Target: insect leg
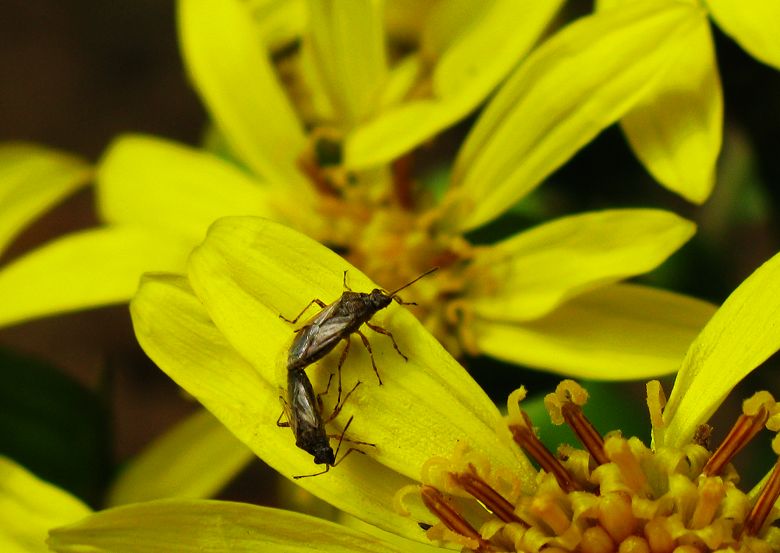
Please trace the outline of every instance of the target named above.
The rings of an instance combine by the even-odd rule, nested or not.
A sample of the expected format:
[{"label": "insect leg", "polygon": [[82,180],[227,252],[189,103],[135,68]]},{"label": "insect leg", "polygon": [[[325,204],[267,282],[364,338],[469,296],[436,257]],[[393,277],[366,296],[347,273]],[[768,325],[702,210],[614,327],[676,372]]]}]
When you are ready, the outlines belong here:
[{"label": "insect leg", "polygon": [[405,361],[408,361],[408,357],[401,352],[391,332],[383,328],[376,325],[373,325],[367,322],[366,325],[375,332],[388,336],[391,340],[395,350],[399,353],[399,355],[405,359]]},{"label": "insect leg", "polygon": [[[288,427],[290,426],[288,409],[289,411],[289,406],[283,396],[279,396],[279,399],[282,404],[283,409],[278,418],[276,422],[278,427]],[[288,422],[281,422],[282,417],[284,414],[288,418]]]},{"label": "insect leg", "polygon": [[310,301],[299,314],[292,320],[288,319],[281,314],[280,313],[278,317],[290,323],[295,324],[300,318],[313,304],[317,304],[321,308],[325,308],[327,305],[322,301],[316,298]]},{"label": "insect leg", "polygon": [[[350,447],[340,459],[338,459],[338,455],[342,442],[345,441],[344,436],[352,421],[354,417],[351,416],[344,428],[339,438],[339,442],[334,456],[336,460],[333,465],[334,467],[341,463],[347,456],[353,452],[357,452],[364,455],[367,453],[357,448]],[[365,445],[371,445],[375,447],[375,444],[369,444],[365,442],[359,442],[351,440],[345,440],[355,443],[362,443]]]},{"label": "insect leg", "polygon": [[337,403],[333,411],[329,417],[323,423],[326,424],[335,418],[340,412],[348,399],[351,395],[358,387],[361,383],[361,381],[357,381],[355,385],[346,395],[341,403]]},{"label": "insect leg", "polygon": [[379,381],[379,384],[382,385],[382,381],[377,368],[374,358],[372,349],[369,342],[367,338],[363,333],[356,329],[355,333],[359,335],[364,345],[368,351],[372,364],[373,369]]},{"label": "insect leg", "polygon": [[[351,423],[353,419],[351,416],[341,433],[339,437],[339,441],[334,458],[337,458],[343,439],[344,435]],[[308,477],[316,476],[324,474],[328,472],[331,465],[326,464],[326,468],[322,471],[314,474],[293,476],[294,479],[298,479]],[[342,460],[350,453],[353,448],[349,448],[351,449],[342,457]],[[337,465],[339,461],[334,462],[333,466]]]},{"label": "insect leg", "polygon": [[328,394],[332,379],[334,375],[333,374],[332,372],[331,374],[330,372],[328,381],[326,385],[326,388],[323,393],[317,394],[323,396]]},{"label": "insect leg", "polygon": [[346,290],[351,291],[353,291],[352,290],[347,283],[346,277],[347,275],[347,270],[345,270],[343,274],[343,286]]},{"label": "insect leg", "polygon": [[338,363],[337,367],[338,379],[338,386],[337,405],[341,402],[342,386],[342,375],[341,371],[342,367],[350,348],[351,342],[349,335],[344,338],[346,345],[341,354]]},{"label": "insect leg", "polygon": [[332,465],[326,465],[326,467],[323,471],[316,473],[305,475],[294,475],[293,478],[297,480],[303,478],[316,476],[324,474],[328,472],[331,466]]},{"label": "insect leg", "polygon": [[317,399],[319,411],[322,411],[323,408],[322,397],[323,396],[328,394],[332,379],[334,375],[330,372],[328,381],[325,389],[324,392],[317,394]]}]

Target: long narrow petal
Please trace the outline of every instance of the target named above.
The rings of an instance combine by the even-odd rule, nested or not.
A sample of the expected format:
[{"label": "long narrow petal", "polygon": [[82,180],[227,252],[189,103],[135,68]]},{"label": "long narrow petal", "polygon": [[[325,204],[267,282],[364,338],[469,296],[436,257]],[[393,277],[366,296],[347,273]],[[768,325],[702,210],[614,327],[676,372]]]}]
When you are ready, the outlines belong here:
[{"label": "long narrow petal", "polygon": [[310,29],[313,51],[322,79],[341,123],[348,128],[372,115],[377,105],[387,72],[387,64],[383,23],[383,4],[378,0],[358,0],[347,2],[336,0],[308,0]]},{"label": "long narrow petal", "polygon": [[725,32],[740,44],[746,51],[759,60],[780,69],[780,39],[778,39],[778,22],[780,22],[780,4],[775,0],[753,0],[749,2],[738,0],[718,0],[705,3],[707,7],[718,24]]},{"label": "long narrow petal", "polygon": [[543,319],[523,324],[516,324],[477,318],[474,323],[475,338],[480,351],[497,358],[580,378],[612,380],[642,379],[670,373],[677,370],[689,344],[716,310],[710,304],[684,296],[656,289],[630,284],[615,284],[580,296],[566,303]]},{"label": "long narrow petal", "polygon": [[385,112],[374,120],[358,128],[347,140],[345,150],[345,165],[356,169],[367,167],[391,160],[427,140],[443,129],[455,123],[477,107],[523,57],[535,43],[561,5],[561,0],[545,0],[530,2],[518,2],[514,0],[500,0],[488,3],[441,2],[427,19],[428,23],[423,40],[427,45],[424,55],[435,63],[432,78],[432,98],[411,100]]},{"label": "long narrow petal", "polygon": [[[432,456],[451,454],[457,443],[465,441],[477,450],[488,452],[497,465],[514,466],[520,463],[493,431],[500,419],[496,407],[460,365],[453,359],[411,313],[396,305],[372,318],[373,323],[392,331],[400,349],[409,358],[406,363],[393,348],[389,338],[371,333],[370,340],[384,386],[377,386],[366,351],[357,341],[343,368],[347,387],[358,378],[366,383],[357,394],[358,413],[350,429],[362,439],[378,445],[369,455],[389,467],[411,478],[419,478],[421,466]],[[293,337],[293,327],[280,319],[279,314],[292,317],[315,296],[331,302],[341,294],[344,270],[355,290],[370,290],[377,287],[332,251],[303,235],[281,225],[258,218],[224,218],[213,225],[205,242],[190,256],[189,275],[194,289],[216,324],[242,356],[281,385],[285,381],[284,362]]]},{"label": "long narrow petal", "polygon": [[166,498],[209,498],[220,490],[254,457],[253,453],[208,411],[200,410],[157,439],[135,458],[113,483],[107,499],[108,506]]},{"label": "long narrow petal", "polygon": [[648,95],[622,119],[622,127],[634,151],[656,180],[671,190],[696,203],[702,203],[710,194],[715,180],[715,166],[722,142],[723,112],[723,96],[709,23],[703,16],[691,33],[680,40],[684,43],[680,56]]},{"label": "long narrow petal", "polygon": [[568,299],[598,287],[654,269],[691,237],[696,229],[694,224],[670,212],[648,209],[627,209],[594,212],[562,218],[527,231],[477,252],[473,262],[474,284],[468,293],[468,301],[478,316],[489,319],[516,322],[534,319],[547,314]]},{"label": "long narrow petal", "polygon": [[699,23],[703,16],[700,10],[688,4],[642,0],[618,9],[603,11],[570,24],[533,52],[500,90],[470,134],[456,161],[448,224],[461,229],[471,229],[494,218],[526,194],[602,130],[620,118],[640,100],[680,53],[682,41]]},{"label": "long narrow petal", "polygon": [[288,511],[240,503],[202,500],[164,500],[119,507],[99,512],[77,523],[50,532],[49,546],[58,553],[156,553],[166,551],[201,553],[205,551],[216,553],[260,553],[273,551],[279,553],[306,553],[314,550],[325,553],[355,552],[400,553],[404,551],[373,536],[320,519]]},{"label": "long narrow petal", "polygon": [[0,549],[5,553],[46,553],[46,539],[48,530],[54,527],[69,524],[90,514],[90,509],[79,500],[62,490],[37,478],[22,467],[6,457],[0,456]]},{"label": "long narrow petal", "polygon": [[[252,325],[259,332],[254,339],[262,365],[254,367],[238,354],[211,321],[202,304],[193,294],[185,278],[172,276],[145,277],[130,306],[137,338],[148,355],[179,385],[196,398],[261,459],[287,477],[320,472],[322,467],[314,464],[311,456],[297,448],[292,432],[275,424],[282,411],[280,399],[284,394],[284,372],[276,378],[274,371],[275,346],[288,338],[286,330],[277,326],[278,316],[271,320],[260,312],[255,316],[264,326]],[[392,511],[392,499],[396,491],[412,481],[375,462],[368,455],[352,454],[349,459],[324,475],[300,480],[299,484],[324,500],[371,523],[420,540],[421,534],[415,522]],[[368,435],[352,431],[357,422],[350,427],[349,437]],[[318,390],[325,386],[321,379],[313,379]],[[358,405],[365,401],[358,389],[356,401]],[[346,412],[339,417],[339,426],[344,424]],[[334,421],[332,431],[340,430]],[[327,408],[332,409],[332,401],[326,402]]]},{"label": "long narrow petal", "polygon": [[[209,153],[150,136],[131,135],[120,138],[113,143],[99,164],[97,178],[98,204],[103,220],[112,223],[127,223],[171,230],[190,237],[195,241],[202,240],[209,225],[217,218],[228,215],[256,215],[280,219],[284,210],[292,211],[291,206],[286,208],[282,195],[277,188],[257,181],[230,164]],[[294,207],[300,214],[302,206],[298,200]],[[294,204],[290,199],[285,204]]]},{"label": "long narrow petal", "polygon": [[234,150],[251,169],[276,185],[283,187],[295,187],[299,194],[306,190],[306,182],[296,167],[296,161],[305,147],[305,136],[295,113],[279,82],[262,44],[260,33],[253,25],[247,5],[237,0],[179,0],[179,28],[182,51],[189,73],[215,121]]},{"label": "long narrow petal", "polygon": [[71,193],[88,182],[91,172],[89,166],[79,158],[32,144],[18,143],[8,143],[0,146],[0,254],[14,237],[36,218]]},{"label": "long narrow petal", "polygon": [[401,550],[410,553],[441,553],[441,548],[428,542],[424,543],[410,540],[393,533],[381,529],[343,512],[339,512],[336,520],[338,523],[357,531],[372,535],[374,537],[394,545]]},{"label": "long narrow petal", "polygon": [[136,289],[142,272],[157,270],[182,270],[191,247],[188,243],[159,231],[153,231],[132,227],[101,228],[100,229],[76,233],[55,240],[4,266],[0,272],[0,326],[41,317],[128,301]]},{"label": "long narrow petal", "polygon": [[780,255],[776,255],[760,267],[731,294],[689,348],[675,382],[674,388],[664,411],[666,426],[664,443],[676,447],[688,443],[699,425],[705,423],[732,389],[738,382],[780,348]]}]

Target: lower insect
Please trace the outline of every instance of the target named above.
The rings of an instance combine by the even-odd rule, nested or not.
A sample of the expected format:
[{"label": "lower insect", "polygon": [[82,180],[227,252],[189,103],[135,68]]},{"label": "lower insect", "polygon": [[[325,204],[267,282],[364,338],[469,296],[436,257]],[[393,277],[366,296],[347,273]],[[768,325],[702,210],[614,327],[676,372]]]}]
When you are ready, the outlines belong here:
[{"label": "lower insect", "polygon": [[[277,426],[290,426],[295,436],[297,446],[311,454],[316,464],[323,464],[327,467],[319,473],[294,476],[295,479],[324,474],[340,463],[349,455],[354,452],[365,454],[365,452],[352,446],[338,459],[338,455],[343,442],[375,447],[375,444],[346,439],[344,436],[354,417],[349,418],[340,435],[328,435],[324,426],[338,415],[346,402],[360,384],[359,380],[355,385],[337,405],[327,419],[322,418],[322,403],[320,395],[316,395],[306,373],[302,370],[292,370],[288,373],[287,392],[287,400],[280,396],[284,407],[283,415],[287,416],[287,422],[281,422],[281,414],[277,422]],[[330,444],[330,438],[338,437],[338,443],[335,454]],[[324,394],[329,389],[330,380]]]}]

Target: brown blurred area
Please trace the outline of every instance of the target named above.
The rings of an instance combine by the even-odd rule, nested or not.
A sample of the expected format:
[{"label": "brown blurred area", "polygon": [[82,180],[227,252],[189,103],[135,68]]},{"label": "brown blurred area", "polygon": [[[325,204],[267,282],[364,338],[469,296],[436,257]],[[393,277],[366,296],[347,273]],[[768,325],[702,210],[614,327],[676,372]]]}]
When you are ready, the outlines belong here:
[{"label": "brown blurred area", "polygon": [[[175,3],[152,0],[1,0],[0,5],[0,80],[0,139],[32,141],[76,153],[94,162],[115,135],[130,132],[151,133],[193,144],[198,142],[206,115],[184,74],[176,44]],[[183,398],[174,384],[150,363],[135,342],[126,305],[31,322],[0,331],[0,345],[52,363],[86,386],[105,394],[114,416],[116,460],[123,460],[193,408],[193,403]],[[96,224],[91,191],[80,192],[30,227],[3,258],[7,260],[65,232]]]}]

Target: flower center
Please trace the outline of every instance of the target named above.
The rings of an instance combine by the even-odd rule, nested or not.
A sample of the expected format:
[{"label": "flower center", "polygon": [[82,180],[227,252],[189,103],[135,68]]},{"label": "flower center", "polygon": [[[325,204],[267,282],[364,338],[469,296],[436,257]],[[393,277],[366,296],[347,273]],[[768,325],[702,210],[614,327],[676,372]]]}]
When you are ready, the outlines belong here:
[{"label": "flower center", "polygon": [[459,333],[467,317],[461,298],[465,289],[473,279],[468,274],[468,261],[473,254],[473,247],[463,238],[437,226],[438,212],[432,202],[419,190],[411,166],[411,156],[405,156],[395,162],[392,167],[351,173],[343,168],[340,139],[337,131],[319,128],[311,136],[308,151],[301,156],[299,165],[319,193],[318,204],[321,219],[325,221],[318,233],[318,239],[336,250],[378,283],[391,288],[409,281],[433,267],[439,267],[437,274],[404,292],[404,299],[418,303],[415,314],[455,356],[464,349],[472,350]]},{"label": "flower center", "polygon": [[[528,415],[517,406],[526,394],[523,388],[510,395],[507,422],[514,441],[541,467],[532,490],[523,490],[518,479],[491,470],[487,458],[463,447],[450,459],[430,459],[423,470],[423,486],[418,489],[423,503],[438,521],[426,531],[430,539],[456,543],[472,551],[495,551],[612,553],[695,553],[724,550],[768,552],[780,550],[780,530],[772,525],[780,516],[774,505],[780,495],[780,460],[763,484],[748,495],[737,487],[739,477],[729,461],[764,427],[777,431],[780,408],[768,392],[760,392],[744,403],[743,412],[721,445],[712,453],[704,446],[710,430],[704,426],[691,443],[681,448],[664,447],[648,448],[637,437],[625,438],[617,432],[601,436],[581,411],[588,397],[584,389],[572,381],[565,381],[544,400],[554,424],[569,424],[582,444],[582,450],[563,445],[554,455],[537,438]],[[780,455],[780,439],[774,438],[773,449]]]}]

